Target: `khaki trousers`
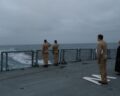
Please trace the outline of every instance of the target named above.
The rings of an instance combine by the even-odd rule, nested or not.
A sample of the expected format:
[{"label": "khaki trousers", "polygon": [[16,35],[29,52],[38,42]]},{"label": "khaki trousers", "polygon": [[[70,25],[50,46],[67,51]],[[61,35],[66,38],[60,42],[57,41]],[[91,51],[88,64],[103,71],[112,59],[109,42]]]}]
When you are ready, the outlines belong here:
[{"label": "khaki trousers", "polygon": [[101,58],[100,60],[99,58],[98,65],[99,63],[99,68],[101,77],[101,81],[106,82],[107,82],[107,73],[106,69],[107,71],[106,67],[107,59]]},{"label": "khaki trousers", "polygon": [[54,53],[54,64],[58,64],[58,53]]},{"label": "khaki trousers", "polygon": [[44,53],[43,56],[43,60],[45,65],[48,65],[48,60],[49,54],[48,53]]}]

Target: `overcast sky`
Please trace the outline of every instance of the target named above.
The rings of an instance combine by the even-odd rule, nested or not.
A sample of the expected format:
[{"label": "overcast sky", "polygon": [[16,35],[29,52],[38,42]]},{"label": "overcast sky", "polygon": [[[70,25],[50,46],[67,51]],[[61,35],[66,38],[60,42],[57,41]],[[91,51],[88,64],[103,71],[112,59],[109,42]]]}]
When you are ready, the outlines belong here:
[{"label": "overcast sky", "polygon": [[106,41],[109,42],[117,42],[120,38],[120,0],[0,0],[0,45],[5,44],[3,45],[12,44],[38,44],[42,43],[44,39],[48,39],[49,42],[53,42],[54,39],[56,39],[61,43],[96,43],[96,35],[100,33],[104,35]]}]

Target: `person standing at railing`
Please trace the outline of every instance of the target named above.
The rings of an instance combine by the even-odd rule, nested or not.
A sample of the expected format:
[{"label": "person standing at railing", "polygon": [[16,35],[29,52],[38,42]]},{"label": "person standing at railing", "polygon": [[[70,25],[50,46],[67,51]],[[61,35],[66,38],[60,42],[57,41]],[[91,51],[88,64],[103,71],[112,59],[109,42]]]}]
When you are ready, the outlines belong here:
[{"label": "person standing at railing", "polygon": [[57,66],[58,66],[58,62],[59,54],[59,47],[58,49],[59,46],[56,39],[55,41],[54,39],[54,43],[52,47],[53,51],[54,61],[54,65]]},{"label": "person standing at railing", "polygon": [[106,70],[107,62],[107,45],[105,41],[103,39],[103,35],[101,34],[99,34],[98,37],[97,51],[97,58],[100,72],[101,77],[101,81],[98,81],[99,83],[104,84],[108,84],[107,77],[107,68]]},{"label": "person standing at railing", "polygon": [[49,44],[47,40],[44,40],[44,43],[42,47],[42,51],[44,64],[43,67],[48,67],[48,62],[49,54],[49,50],[48,50],[51,45],[50,42]]},{"label": "person standing at railing", "polygon": [[120,75],[120,40],[119,43],[118,41],[119,45],[117,49],[116,59],[115,64],[115,71],[117,75]]}]

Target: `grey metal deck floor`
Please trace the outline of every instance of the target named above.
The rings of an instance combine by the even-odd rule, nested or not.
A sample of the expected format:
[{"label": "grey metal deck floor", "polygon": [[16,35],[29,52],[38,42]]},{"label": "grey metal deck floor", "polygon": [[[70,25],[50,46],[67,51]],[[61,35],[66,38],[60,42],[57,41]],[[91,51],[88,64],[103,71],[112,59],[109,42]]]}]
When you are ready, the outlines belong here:
[{"label": "grey metal deck floor", "polygon": [[17,70],[6,72],[4,72],[0,73],[0,96],[119,96],[120,94],[120,83],[119,85],[120,80],[120,76],[115,75],[114,70],[114,61],[109,61],[108,64],[108,75],[111,76],[117,77],[117,79],[111,80],[108,85],[98,85],[96,84],[83,79],[83,77],[87,76],[91,77],[92,74],[99,74],[98,66],[97,65],[95,61],[88,61],[86,62],[80,62],[67,64],[63,69],[63,66],[64,65],[58,66],[50,66],[47,68],[41,68],[43,67],[35,68],[31,68],[23,70]]}]

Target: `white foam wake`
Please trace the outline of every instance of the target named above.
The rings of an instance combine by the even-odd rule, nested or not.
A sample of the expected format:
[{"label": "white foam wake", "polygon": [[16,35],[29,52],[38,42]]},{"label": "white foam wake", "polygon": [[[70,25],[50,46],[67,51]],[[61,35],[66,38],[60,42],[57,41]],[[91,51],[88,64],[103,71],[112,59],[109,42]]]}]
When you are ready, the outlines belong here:
[{"label": "white foam wake", "polygon": [[[10,53],[9,56],[11,58],[15,61],[16,61],[22,64],[31,64],[32,63],[31,60],[31,56],[28,55],[24,53]],[[43,60],[38,60],[38,64],[41,65],[43,65],[43,63],[44,65]],[[52,64],[49,59],[48,64]],[[35,61],[34,60],[34,62],[35,62]]]},{"label": "white foam wake", "polygon": [[[9,55],[8,56],[15,61],[19,62],[17,63],[25,64],[29,64],[29,66],[32,62],[31,59],[32,57],[31,56],[24,53],[9,53]],[[4,50],[6,49],[0,50],[0,53],[4,51],[4,52],[9,51],[17,51],[13,48],[9,48],[11,49],[8,49]],[[44,65],[44,64],[43,60],[38,60],[38,64],[40,65]],[[50,60],[49,59],[48,64],[52,64]],[[35,62],[35,61],[34,60],[34,62]]]}]

